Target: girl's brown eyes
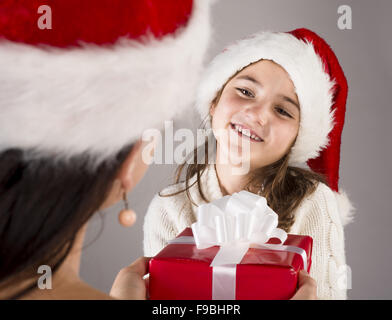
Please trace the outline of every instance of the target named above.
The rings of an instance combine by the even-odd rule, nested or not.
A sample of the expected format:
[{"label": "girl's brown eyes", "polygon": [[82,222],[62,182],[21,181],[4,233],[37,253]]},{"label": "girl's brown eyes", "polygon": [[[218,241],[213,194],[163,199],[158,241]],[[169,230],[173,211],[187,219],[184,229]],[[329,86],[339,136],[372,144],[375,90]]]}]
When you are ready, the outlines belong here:
[{"label": "girl's brown eyes", "polygon": [[[250,98],[254,98],[254,97],[253,93],[246,89],[242,88],[234,88],[238,91],[243,95]],[[275,109],[279,111],[277,112],[284,116],[291,118],[294,118],[282,108],[280,107],[278,107]]]},{"label": "girl's brown eyes", "polygon": [[[279,113],[285,116],[292,118],[292,116],[283,109],[279,107],[275,108],[277,109]],[[283,112],[280,112],[281,111]]]},{"label": "girl's brown eyes", "polygon": [[237,88],[235,89],[241,93],[241,94],[246,96],[249,97],[254,97],[253,92],[252,94],[249,90],[241,88]]}]

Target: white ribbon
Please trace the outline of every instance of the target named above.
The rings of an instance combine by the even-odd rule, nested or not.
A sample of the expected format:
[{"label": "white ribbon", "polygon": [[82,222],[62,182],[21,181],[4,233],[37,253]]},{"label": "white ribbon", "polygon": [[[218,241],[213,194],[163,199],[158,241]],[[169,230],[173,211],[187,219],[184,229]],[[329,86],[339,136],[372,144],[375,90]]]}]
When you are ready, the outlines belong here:
[{"label": "white ribbon", "polygon": [[[197,214],[197,222],[191,225],[195,242],[198,249],[205,249],[216,245],[221,247],[210,265],[213,269],[212,300],[231,300],[235,299],[236,268],[250,247],[262,248],[283,251],[290,251],[300,254],[304,263],[304,269],[307,270],[307,259],[305,250],[299,247],[283,245],[287,238],[287,234],[284,230],[277,228],[278,222],[278,215],[268,206],[265,198],[246,191],[241,191],[206,204],[200,205]],[[270,238],[278,238],[281,244],[266,244]],[[170,243],[183,243],[185,237],[176,238]],[[190,244],[193,240],[191,236],[184,242]]]},{"label": "white ribbon", "polygon": [[246,191],[241,191],[230,196],[226,196],[207,204],[203,204],[199,206],[197,214],[197,222],[191,225],[196,245],[198,249],[202,249],[218,245],[220,249],[211,263],[211,267],[229,264],[238,264],[242,259],[248,250],[251,244],[262,245],[266,243],[270,238],[278,238],[283,245],[287,238],[287,234],[284,230],[277,228],[278,222],[278,215],[268,206],[265,198]]}]

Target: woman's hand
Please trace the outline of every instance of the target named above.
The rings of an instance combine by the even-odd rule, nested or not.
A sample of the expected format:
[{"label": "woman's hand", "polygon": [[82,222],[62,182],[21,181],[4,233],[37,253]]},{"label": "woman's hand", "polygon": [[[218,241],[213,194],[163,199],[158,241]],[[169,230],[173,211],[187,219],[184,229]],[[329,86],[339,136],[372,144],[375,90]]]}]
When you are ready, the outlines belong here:
[{"label": "woman's hand", "polygon": [[143,300],[148,299],[148,277],[145,281],[142,277],[148,273],[148,267],[150,258],[144,257],[140,257],[130,265],[121,269],[117,275],[112,287],[110,291],[110,296],[117,299],[138,300]]},{"label": "woman's hand", "polygon": [[295,294],[290,300],[316,300],[317,298],[317,286],[316,282],[305,270],[301,270],[299,274],[299,280],[297,292]]}]

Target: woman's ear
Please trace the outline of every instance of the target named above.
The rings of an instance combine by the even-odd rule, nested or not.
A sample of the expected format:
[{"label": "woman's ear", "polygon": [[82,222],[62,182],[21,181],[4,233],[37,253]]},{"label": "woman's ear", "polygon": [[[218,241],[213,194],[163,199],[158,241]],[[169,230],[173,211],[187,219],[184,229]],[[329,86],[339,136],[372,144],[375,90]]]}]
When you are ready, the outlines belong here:
[{"label": "woman's ear", "polygon": [[156,141],[144,141],[141,139],[136,142],[123,163],[115,180],[107,198],[100,209],[103,209],[112,205],[121,200],[124,191],[127,193],[134,188],[136,184],[140,181],[148,169],[155,146]]},{"label": "woman's ear", "polygon": [[118,175],[118,179],[122,182],[122,185],[126,192],[128,192],[133,189],[136,185],[142,179],[148,168],[151,161],[150,162],[155,146],[155,141],[145,141],[141,139],[135,143],[131,151],[124,162]]}]

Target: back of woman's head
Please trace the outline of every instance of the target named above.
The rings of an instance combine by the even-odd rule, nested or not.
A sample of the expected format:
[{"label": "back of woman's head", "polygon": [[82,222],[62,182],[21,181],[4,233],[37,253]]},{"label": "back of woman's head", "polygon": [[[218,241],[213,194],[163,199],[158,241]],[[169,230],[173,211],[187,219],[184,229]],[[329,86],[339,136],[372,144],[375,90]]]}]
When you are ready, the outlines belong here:
[{"label": "back of woman's head", "polygon": [[[191,103],[193,90],[203,66],[203,57],[208,48],[210,32],[209,14],[211,5],[209,1],[193,0],[156,1],[144,0],[137,1],[119,0],[115,6],[108,6],[107,1],[85,1],[82,7],[78,1],[53,0],[47,5],[38,6],[35,1],[0,1],[0,243],[0,287],[17,276],[24,278],[36,272],[36,265],[50,264],[55,271],[67,254],[77,231],[101,205],[122,163],[131,149],[130,142],[139,140],[144,130],[161,127],[163,120],[170,119]],[[179,100],[177,95],[184,91],[189,93]],[[169,55],[172,59],[160,59]]]},{"label": "back of woman's head", "polygon": [[[89,156],[83,154],[64,161],[55,161],[50,157],[29,158],[27,161],[25,156],[28,151],[19,149],[9,149],[0,153],[0,284],[0,288],[37,275],[39,265],[49,265],[54,273],[66,257],[72,247],[77,232],[101,206],[106,198],[111,188],[117,173],[132,148],[132,145],[125,147],[113,158],[109,161],[103,162],[93,171],[89,165]],[[35,285],[35,284],[11,297],[15,298],[25,293]]]}]

